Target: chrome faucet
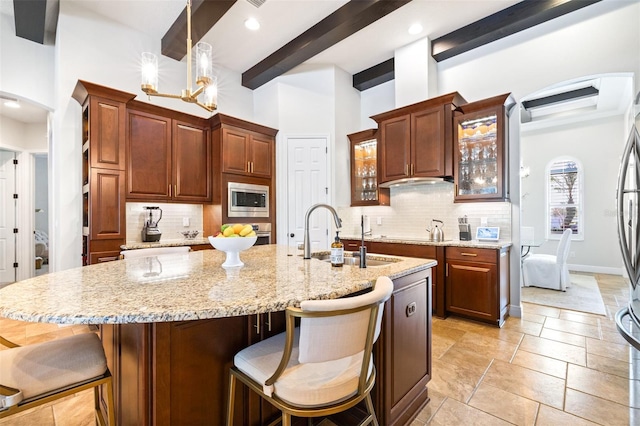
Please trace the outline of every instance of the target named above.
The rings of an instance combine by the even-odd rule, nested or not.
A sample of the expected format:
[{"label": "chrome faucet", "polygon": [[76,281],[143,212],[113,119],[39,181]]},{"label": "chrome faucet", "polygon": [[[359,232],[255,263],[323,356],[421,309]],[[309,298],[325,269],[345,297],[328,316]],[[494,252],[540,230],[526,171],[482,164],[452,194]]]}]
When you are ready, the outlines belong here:
[{"label": "chrome faucet", "polygon": [[333,215],[335,223],[337,228],[341,228],[341,224],[342,222],[334,208],[327,204],[320,203],[311,206],[307,211],[305,215],[304,241],[304,247],[303,245],[304,253],[304,259],[311,259],[311,252],[309,230],[309,219],[310,215],[315,209],[319,207],[323,207],[329,210]]}]

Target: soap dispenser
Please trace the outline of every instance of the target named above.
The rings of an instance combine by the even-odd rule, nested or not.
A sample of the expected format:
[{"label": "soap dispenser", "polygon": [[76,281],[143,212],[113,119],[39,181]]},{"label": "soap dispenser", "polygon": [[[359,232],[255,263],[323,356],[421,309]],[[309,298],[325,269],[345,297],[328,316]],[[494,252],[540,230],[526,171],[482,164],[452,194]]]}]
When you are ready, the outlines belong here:
[{"label": "soap dispenser", "polygon": [[339,237],[339,232],[336,233],[335,241],[331,245],[331,253],[330,255],[331,265],[335,267],[342,267],[344,263],[344,246]]}]

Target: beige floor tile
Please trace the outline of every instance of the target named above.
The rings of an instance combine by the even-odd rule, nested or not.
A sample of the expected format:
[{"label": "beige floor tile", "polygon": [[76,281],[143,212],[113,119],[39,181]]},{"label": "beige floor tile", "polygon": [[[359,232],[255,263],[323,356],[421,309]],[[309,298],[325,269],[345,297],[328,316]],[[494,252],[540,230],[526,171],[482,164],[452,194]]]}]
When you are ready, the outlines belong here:
[{"label": "beige floor tile", "polygon": [[570,344],[584,348],[586,347],[586,337],[570,333],[568,333],[547,328],[544,328],[541,333],[539,337],[556,341],[564,343]]},{"label": "beige floor tile", "polygon": [[432,324],[432,334],[433,336],[453,342],[460,340],[467,332],[467,331],[449,325],[454,325],[454,323],[446,321],[439,321],[436,323]]},{"label": "beige floor tile", "polygon": [[496,360],[491,366],[482,381],[482,384],[487,384],[517,395],[560,409],[563,407],[563,399],[565,384],[564,380],[526,368]]},{"label": "beige floor tile", "polygon": [[566,394],[565,408],[564,411],[599,424],[606,425],[635,425],[639,423],[635,422],[631,423],[630,418],[640,420],[640,410],[632,409],[627,406],[619,404],[571,389],[567,389]]},{"label": "beige floor tile", "polygon": [[622,361],[608,357],[604,357],[599,355],[587,353],[587,367],[591,369],[600,371],[602,372],[616,375],[629,380],[632,376],[630,372],[631,366],[630,362]]},{"label": "beige floor tile", "polygon": [[477,408],[496,417],[517,425],[534,425],[539,405],[539,403],[512,393],[507,392],[489,385],[481,383],[469,402],[470,406]]},{"label": "beige floor tile", "polygon": [[541,315],[552,318],[559,318],[561,310],[557,308],[528,303],[524,302],[523,305],[523,309],[525,313],[531,313]]},{"label": "beige floor tile", "polygon": [[529,312],[523,312],[522,317],[523,320],[536,323],[543,324],[547,317],[543,315],[533,313]]},{"label": "beige floor tile", "polygon": [[551,407],[541,404],[536,422],[536,426],[557,426],[561,425],[574,426],[597,426],[597,424],[573,415]]},{"label": "beige floor tile", "polygon": [[518,350],[511,364],[517,365],[557,377],[561,379],[566,379],[567,363],[563,361],[532,353],[522,350]]},{"label": "beige floor tile", "polygon": [[490,365],[493,360],[493,357],[484,355],[483,354],[462,349],[455,345],[454,345],[439,358],[441,361],[462,367],[471,368],[478,371],[485,371]]},{"label": "beige floor tile", "polygon": [[91,426],[95,425],[94,400],[94,394],[93,390],[87,390],[75,395],[74,397],[53,405],[53,409],[56,426]]},{"label": "beige floor tile", "polygon": [[449,398],[442,405],[428,424],[432,426],[449,426],[454,425],[477,426],[504,426],[509,425],[509,423],[491,415],[469,406]]},{"label": "beige floor tile", "polygon": [[492,327],[487,327],[480,330],[471,331],[469,332],[478,335],[488,337],[509,342],[516,344],[519,344],[523,337],[525,333],[504,328]]},{"label": "beige floor tile", "polygon": [[567,320],[582,323],[591,325],[598,326],[599,320],[605,318],[601,315],[594,315],[586,313],[566,310],[562,310],[559,319]]},{"label": "beige floor tile", "polygon": [[640,389],[640,382],[623,378],[619,376],[594,370],[584,367],[573,365],[568,365],[566,387],[604,399],[621,404],[627,404],[635,408],[640,408],[640,395],[632,395],[636,401],[630,400],[630,388],[637,387]]},{"label": "beige floor tile", "polygon": [[503,329],[522,333],[537,336],[539,336],[543,328],[543,324],[527,321],[523,319],[512,317],[508,317],[503,326]]},{"label": "beige floor tile", "polygon": [[613,330],[602,328],[601,329],[602,340],[609,342],[623,345],[628,346],[627,342],[617,330]]},{"label": "beige floor tile", "polygon": [[434,359],[432,362],[432,378],[428,385],[429,391],[433,390],[447,397],[452,398],[464,403],[468,401],[485,371],[483,370],[464,367]]},{"label": "beige floor tile", "polygon": [[508,362],[512,359],[518,346],[517,343],[513,343],[506,341],[480,335],[476,333],[467,333],[457,342],[452,347],[456,349],[478,354],[490,358],[500,359]]},{"label": "beige floor tile", "polygon": [[453,328],[464,331],[468,331],[481,330],[487,327],[487,324],[477,322],[454,316],[450,316],[442,321],[442,325],[448,327]]},{"label": "beige floor tile", "polygon": [[600,330],[598,326],[591,325],[585,324],[578,322],[552,318],[548,318],[543,327],[555,330],[594,338],[600,338]]},{"label": "beige floor tile", "polygon": [[634,350],[628,343],[620,344],[591,338],[587,338],[587,343],[586,347],[587,353],[599,355],[605,357],[616,359],[622,361],[629,362],[630,358],[630,352]]},{"label": "beige floor tile", "polygon": [[432,359],[438,359],[452,347],[455,342],[451,340],[444,339],[436,337],[432,339],[432,350],[431,348]]},{"label": "beige floor tile", "polygon": [[446,396],[430,388],[429,389],[429,396],[430,400],[428,404],[420,411],[416,417],[415,421],[422,425],[427,424],[428,422],[446,400]]},{"label": "beige floor tile", "polygon": [[584,366],[586,365],[586,349],[577,346],[550,340],[533,336],[525,336],[522,343],[519,348],[525,351],[545,356],[559,360]]}]

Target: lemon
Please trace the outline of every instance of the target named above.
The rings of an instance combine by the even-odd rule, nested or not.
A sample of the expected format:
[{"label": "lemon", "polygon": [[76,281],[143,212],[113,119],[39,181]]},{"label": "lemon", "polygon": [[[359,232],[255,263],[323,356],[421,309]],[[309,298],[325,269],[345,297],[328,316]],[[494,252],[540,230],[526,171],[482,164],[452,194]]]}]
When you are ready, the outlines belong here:
[{"label": "lemon", "polygon": [[242,224],[234,224],[233,227],[233,231],[235,234],[239,234],[244,227],[244,225]]},{"label": "lemon", "polygon": [[234,233],[233,227],[229,226],[230,227],[225,228],[223,232],[223,235],[226,237],[228,237],[235,234]]},{"label": "lemon", "polygon": [[244,237],[248,234],[253,231],[253,227],[251,225],[247,224],[248,225],[245,225],[239,233],[240,236]]}]

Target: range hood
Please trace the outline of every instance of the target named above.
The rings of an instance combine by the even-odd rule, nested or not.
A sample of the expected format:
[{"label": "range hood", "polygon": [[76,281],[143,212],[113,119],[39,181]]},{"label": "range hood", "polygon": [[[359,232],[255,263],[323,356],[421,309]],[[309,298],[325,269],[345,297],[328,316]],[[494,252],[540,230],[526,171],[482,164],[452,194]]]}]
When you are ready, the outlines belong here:
[{"label": "range hood", "polygon": [[424,185],[442,183],[442,182],[453,183],[453,177],[412,177],[410,178],[404,178],[386,182],[379,184],[379,188],[388,188],[400,186],[409,186]]}]

